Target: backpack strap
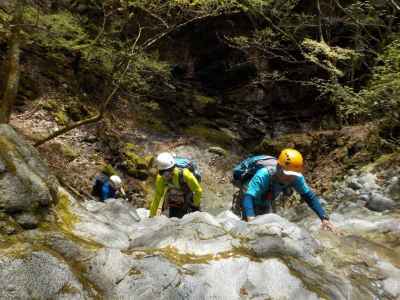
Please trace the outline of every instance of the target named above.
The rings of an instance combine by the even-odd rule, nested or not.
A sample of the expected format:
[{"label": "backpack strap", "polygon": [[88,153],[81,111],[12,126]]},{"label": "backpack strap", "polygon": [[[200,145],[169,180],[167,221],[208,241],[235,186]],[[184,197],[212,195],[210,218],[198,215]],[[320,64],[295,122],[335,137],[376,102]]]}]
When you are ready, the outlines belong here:
[{"label": "backpack strap", "polygon": [[179,169],[179,181],[180,189],[181,187],[184,191],[185,192],[191,191],[189,187],[185,181],[184,178],[184,173],[183,175],[184,169]]},{"label": "backpack strap", "polygon": [[184,207],[185,209],[189,209],[190,208],[192,204],[193,198],[191,195],[192,192],[188,185],[185,181],[183,171],[184,173],[184,169],[180,169],[179,172],[179,184],[184,193]]}]

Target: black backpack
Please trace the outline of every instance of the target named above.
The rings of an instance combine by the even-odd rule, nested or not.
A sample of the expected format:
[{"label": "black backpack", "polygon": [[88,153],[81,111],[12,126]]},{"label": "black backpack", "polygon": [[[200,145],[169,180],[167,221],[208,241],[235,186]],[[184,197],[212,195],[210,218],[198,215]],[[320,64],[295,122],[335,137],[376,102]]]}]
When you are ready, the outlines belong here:
[{"label": "black backpack", "polygon": [[277,163],[277,159],[275,157],[266,155],[257,155],[255,156],[251,156],[245,159],[236,165],[233,170],[233,181],[232,181],[235,186],[240,186],[244,181],[248,180],[261,168],[266,168],[270,169],[275,167]]}]

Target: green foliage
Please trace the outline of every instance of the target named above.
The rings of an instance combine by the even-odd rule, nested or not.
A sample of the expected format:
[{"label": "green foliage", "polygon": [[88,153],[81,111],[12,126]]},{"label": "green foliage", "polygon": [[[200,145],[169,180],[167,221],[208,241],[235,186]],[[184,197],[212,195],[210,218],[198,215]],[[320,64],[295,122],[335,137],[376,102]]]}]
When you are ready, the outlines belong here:
[{"label": "green foliage", "polygon": [[24,11],[24,18],[27,23],[38,26],[41,29],[33,29],[30,33],[30,38],[42,46],[50,50],[67,49],[71,50],[73,49],[89,38],[86,33],[80,25],[78,19],[69,12],[67,11],[61,11],[55,14],[45,14],[33,8],[29,7]]},{"label": "green foliage", "polygon": [[322,95],[328,95],[330,101],[336,108],[336,113],[339,118],[344,123],[359,120],[361,118],[365,119],[369,115],[369,110],[365,103],[365,99],[356,92],[351,87],[343,85],[337,82],[326,82],[320,83],[319,89]]},{"label": "green foliage", "polygon": [[84,60],[101,65],[106,70],[111,71],[115,62],[116,52],[111,43],[104,39],[99,40],[97,44],[91,44],[92,38],[81,24],[79,18],[68,11],[59,11],[56,13],[47,14],[29,6],[25,11],[24,18],[25,22],[32,25],[32,29],[27,33],[26,40],[30,43],[35,43],[48,50],[50,56],[56,59],[64,60],[63,52],[67,51],[75,54],[79,52]]},{"label": "green foliage", "polygon": [[337,47],[332,47],[327,44],[323,41],[319,42],[311,39],[305,38],[302,44],[304,50],[303,54],[306,59],[315,64],[323,68],[330,73],[333,78],[337,77],[341,77],[345,74],[337,67],[337,63],[345,61],[351,61],[359,56],[354,50]]},{"label": "green foliage", "polygon": [[[264,10],[274,2],[273,0],[250,0],[246,1],[232,0],[173,0],[169,1],[155,0],[129,0],[125,2],[126,8],[131,7],[140,7],[154,13],[159,13],[169,15],[179,11],[181,14],[192,15],[212,14],[227,13],[236,11],[255,12],[259,12]],[[287,2],[293,2],[292,0]]]},{"label": "green foliage", "polygon": [[400,107],[400,37],[387,46],[383,54],[378,57],[382,64],[375,68],[372,79],[368,87],[361,91],[360,94],[365,98],[371,112],[378,114],[386,114],[398,116]]},{"label": "green foliage", "polygon": [[[135,54],[135,59],[131,62],[130,67],[126,75],[122,80],[123,85],[128,88],[142,93],[147,93],[152,92],[152,87],[154,83],[160,83],[168,80],[169,76],[169,65],[160,61],[155,57],[150,56],[145,54],[141,52]],[[123,71],[123,67],[122,67],[114,75],[115,78],[120,78],[121,75],[120,72]]]},{"label": "green foliage", "polygon": [[10,33],[9,23],[11,20],[11,15],[7,14],[5,11],[1,10],[0,11],[0,37],[7,35]]},{"label": "green foliage", "polygon": [[336,106],[338,110],[338,114],[343,120],[347,121],[364,119],[376,119],[383,118],[387,121],[384,123],[390,123],[392,127],[399,126],[400,112],[400,39],[397,38],[385,48],[385,50],[379,57],[380,64],[374,69],[372,78],[367,86],[359,92],[354,91],[352,88],[338,83],[325,83],[321,85],[322,93],[330,93],[330,99]]},{"label": "green foliage", "polygon": [[153,0],[128,0],[130,6],[139,6],[154,10],[159,10],[163,7],[165,12],[167,7],[168,10],[180,8],[182,10],[197,10],[197,12],[206,13],[213,13],[231,10],[238,7],[238,1],[232,0],[173,0],[169,1]]}]

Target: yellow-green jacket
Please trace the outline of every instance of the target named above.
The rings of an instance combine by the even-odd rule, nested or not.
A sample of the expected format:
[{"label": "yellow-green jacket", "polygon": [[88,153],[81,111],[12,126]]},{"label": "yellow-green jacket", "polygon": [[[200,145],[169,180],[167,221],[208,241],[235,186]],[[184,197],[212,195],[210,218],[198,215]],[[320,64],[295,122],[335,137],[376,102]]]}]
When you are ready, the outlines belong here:
[{"label": "yellow-green jacket", "polygon": [[[154,217],[157,213],[158,208],[161,200],[165,194],[168,188],[172,187],[173,188],[181,189],[179,182],[179,178],[180,168],[175,167],[173,171],[172,182],[167,182],[161,175],[157,175],[155,187],[156,191],[155,190],[155,195],[150,207],[150,217]],[[203,191],[198,181],[194,175],[187,169],[183,169],[183,179],[190,189],[194,194],[193,200],[193,204],[199,208],[201,201],[201,196]]]}]

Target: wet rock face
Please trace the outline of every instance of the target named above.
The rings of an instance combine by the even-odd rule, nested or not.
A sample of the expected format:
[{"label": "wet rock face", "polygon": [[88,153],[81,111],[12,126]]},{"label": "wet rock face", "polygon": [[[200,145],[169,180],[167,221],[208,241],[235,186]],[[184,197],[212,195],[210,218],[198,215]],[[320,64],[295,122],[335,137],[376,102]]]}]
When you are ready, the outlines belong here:
[{"label": "wet rock face", "polygon": [[38,222],[37,218],[40,213],[41,207],[47,207],[54,202],[53,197],[57,188],[57,182],[55,178],[49,174],[47,167],[42,161],[34,148],[17,135],[13,128],[7,125],[0,125],[0,207],[5,211],[16,215],[23,213],[17,220],[21,220],[21,225],[27,224],[28,227],[35,227]]},{"label": "wet rock face", "polygon": [[[109,299],[343,299],[395,299],[400,296],[400,263],[398,255],[399,219],[397,215],[384,215],[353,204],[340,207],[331,215],[334,223],[346,233],[342,238],[319,230],[320,221],[313,216],[304,218],[299,226],[278,215],[272,214],[260,216],[250,223],[243,222],[230,211],[225,211],[216,216],[203,212],[192,213],[179,219],[162,216],[149,219],[147,209],[135,210],[129,203],[119,199],[111,199],[105,203],[91,201],[79,202],[62,190],[66,203],[55,208],[62,231],[57,226],[44,230],[32,230],[20,235],[18,240],[24,240],[24,246],[12,239],[3,241],[5,236],[0,236],[0,291],[2,297],[73,299],[93,299],[97,297]],[[30,278],[38,279],[30,283]]]},{"label": "wet rock face", "polygon": [[[399,266],[394,252],[379,243],[386,243],[385,235],[389,233],[392,237],[398,235],[400,222],[392,217],[379,215],[365,208],[356,206],[345,207],[332,214],[332,219],[340,228],[353,230],[344,238],[319,231],[319,221],[314,217],[304,219],[301,227],[275,214],[259,216],[252,223],[245,223],[227,210],[216,217],[204,212],[190,214],[181,219],[169,219],[164,216],[148,219],[148,211],[140,208],[136,214],[131,205],[119,199],[112,199],[105,203],[89,201],[79,204],[70,196],[69,214],[76,216],[68,235],[63,237],[57,234],[57,238],[51,238],[52,233],[46,232],[46,245],[67,259],[72,269],[78,263],[86,286],[94,286],[102,297],[114,299],[130,296],[136,299],[241,299],[245,298],[278,299],[372,299],[379,295],[380,299],[391,299],[400,295],[400,291],[395,283],[398,278]],[[92,249],[83,246],[89,242],[98,245]],[[367,210],[369,214],[359,213],[360,209]],[[137,215],[142,219],[137,222]],[[371,254],[373,258],[367,259]]]},{"label": "wet rock face", "polygon": [[[260,299],[376,299],[391,300],[400,298],[400,213],[393,195],[397,195],[394,176],[387,173],[354,173],[345,180],[328,199],[332,221],[344,235],[338,236],[320,230],[320,222],[308,207],[288,210],[281,216],[274,214],[258,216],[253,222],[245,223],[227,209],[215,216],[205,212],[196,212],[179,219],[162,216],[149,219],[147,209],[135,209],[123,199],[111,199],[104,203],[95,201],[78,201],[59,186],[57,193],[59,201],[53,207],[55,222],[49,217],[38,229],[23,231],[15,222],[32,229],[39,220],[32,217],[34,210],[52,201],[47,169],[36,157],[35,151],[18,139],[14,131],[7,127],[0,127],[2,147],[0,153],[0,182],[2,205],[6,204],[4,193],[14,192],[5,186],[6,181],[19,180],[26,198],[14,198],[23,203],[24,210],[9,210],[13,215],[0,213],[0,298],[9,299]],[[230,186],[222,165],[213,152],[206,153],[187,147],[179,147],[177,154],[191,153],[204,168],[204,183],[212,188],[212,180],[225,189]],[[217,196],[215,190],[211,189],[204,193],[204,206],[211,209],[223,199],[229,204],[229,193]],[[396,205],[389,209],[377,204],[377,199],[394,201]],[[378,206],[375,210],[369,209],[366,203]],[[47,201],[41,201],[41,195],[47,195]]]}]

